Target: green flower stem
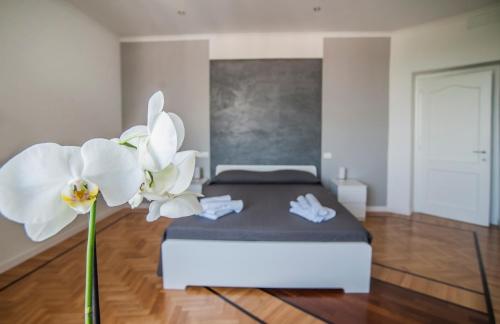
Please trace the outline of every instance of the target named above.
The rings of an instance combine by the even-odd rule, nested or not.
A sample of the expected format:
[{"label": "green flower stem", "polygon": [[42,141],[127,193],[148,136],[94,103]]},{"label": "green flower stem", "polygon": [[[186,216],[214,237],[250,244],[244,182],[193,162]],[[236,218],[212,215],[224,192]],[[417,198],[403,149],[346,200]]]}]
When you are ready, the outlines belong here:
[{"label": "green flower stem", "polygon": [[86,270],[85,293],[85,324],[93,324],[93,316],[92,312],[93,308],[92,301],[92,294],[93,272],[94,253],[95,235],[96,211],[96,202],[95,200],[91,207],[89,219],[88,232],[87,246],[86,259]]}]

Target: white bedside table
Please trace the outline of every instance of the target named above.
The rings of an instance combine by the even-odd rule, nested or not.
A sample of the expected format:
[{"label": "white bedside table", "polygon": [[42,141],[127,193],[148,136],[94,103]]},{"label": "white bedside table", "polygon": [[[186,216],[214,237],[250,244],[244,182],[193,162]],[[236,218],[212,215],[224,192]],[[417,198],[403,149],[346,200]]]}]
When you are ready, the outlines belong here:
[{"label": "white bedside table", "polygon": [[362,221],[365,219],[366,213],[367,191],[367,186],[359,181],[351,179],[344,180],[334,179],[333,181],[336,191],[339,202],[345,207],[357,218]]},{"label": "white bedside table", "polygon": [[204,178],[200,178],[202,179],[193,179],[188,189],[188,191],[201,194],[202,192],[202,188],[204,183],[206,183],[208,179]]}]

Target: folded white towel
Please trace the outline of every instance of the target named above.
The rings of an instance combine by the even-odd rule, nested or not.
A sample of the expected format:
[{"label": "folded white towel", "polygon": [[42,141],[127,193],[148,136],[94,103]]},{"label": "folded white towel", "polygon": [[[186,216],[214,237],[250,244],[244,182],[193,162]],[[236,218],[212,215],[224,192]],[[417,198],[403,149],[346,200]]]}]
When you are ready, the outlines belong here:
[{"label": "folded white towel", "polygon": [[308,194],[305,196],[299,196],[296,201],[291,201],[290,204],[291,207],[289,211],[302,217],[310,221],[317,223],[323,222],[333,218],[336,214],[335,210],[322,206],[316,198],[312,194]]},{"label": "folded white towel", "polygon": [[290,203],[290,207],[292,208],[304,210],[308,210],[304,208],[296,201],[291,201]]},{"label": "folded white towel", "polygon": [[308,201],[312,208],[315,213],[321,216],[327,216],[329,211],[324,207],[322,206],[315,196],[310,193],[308,193],[307,195],[306,193],[305,199]]},{"label": "folded white towel", "polygon": [[221,217],[231,213],[234,212],[232,209],[220,209],[222,210],[218,210],[213,213],[202,212],[199,216],[213,220],[216,220]]},{"label": "folded white towel", "polygon": [[227,201],[231,201],[231,196],[229,195],[225,195],[221,196],[217,196],[204,198],[200,199],[200,203],[202,204],[205,203],[214,202]]},{"label": "folded white towel", "polygon": [[199,214],[199,216],[214,220],[233,212],[241,212],[243,208],[243,200],[231,200],[231,198],[228,194],[223,196],[212,197],[200,199],[200,202],[203,209],[203,212]]},{"label": "folded white towel", "polygon": [[204,211],[209,212],[214,212],[220,210],[224,210],[228,209],[233,210],[238,213],[243,209],[243,201],[241,200],[233,200],[231,201],[214,201],[206,203],[207,202],[205,202],[201,204]]},{"label": "folded white towel", "polygon": [[335,217],[336,213],[333,209],[327,208],[328,212],[328,215],[324,216],[320,216],[316,214],[315,214],[310,210],[305,210],[301,208],[297,208],[291,207],[289,210],[290,212],[300,216],[312,222],[316,223],[320,223],[331,219]]},{"label": "folded white towel", "polygon": [[308,202],[304,196],[300,195],[301,196],[297,197],[297,201],[301,208],[306,209],[310,209],[311,207],[310,203]]}]

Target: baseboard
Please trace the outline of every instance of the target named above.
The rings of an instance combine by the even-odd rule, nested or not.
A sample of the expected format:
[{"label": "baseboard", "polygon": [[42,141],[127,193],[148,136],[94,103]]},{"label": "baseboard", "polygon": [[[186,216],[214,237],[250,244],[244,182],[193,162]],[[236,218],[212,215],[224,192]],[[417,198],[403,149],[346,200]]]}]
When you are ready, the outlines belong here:
[{"label": "baseboard", "polygon": [[389,212],[387,206],[368,206],[367,208],[367,212]]},{"label": "baseboard", "polygon": [[[87,228],[87,223],[80,223],[76,226],[74,226],[65,231],[62,232],[52,238],[50,244],[36,244],[31,248],[13,257],[3,261],[0,265],[0,274],[39,254],[61,242],[82,231]],[[97,213],[96,221],[102,220],[111,215],[122,208],[117,207],[113,208],[106,207],[98,209],[98,215]]]}]

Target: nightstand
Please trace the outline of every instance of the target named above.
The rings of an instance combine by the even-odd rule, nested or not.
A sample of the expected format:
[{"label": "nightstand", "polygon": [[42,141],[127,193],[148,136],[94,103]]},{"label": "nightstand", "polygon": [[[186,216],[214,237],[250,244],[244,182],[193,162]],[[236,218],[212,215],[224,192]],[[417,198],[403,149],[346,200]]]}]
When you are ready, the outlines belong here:
[{"label": "nightstand", "polygon": [[200,178],[202,179],[193,179],[188,189],[188,191],[201,194],[202,192],[202,188],[204,183],[206,183],[208,179],[204,178]]},{"label": "nightstand", "polygon": [[336,191],[339,202],[355,216],[359,220],[364,221],[366,213],[367,191],[367,186],[359,181],[351,179],[344,180],[334,179],[333,181]]}]

